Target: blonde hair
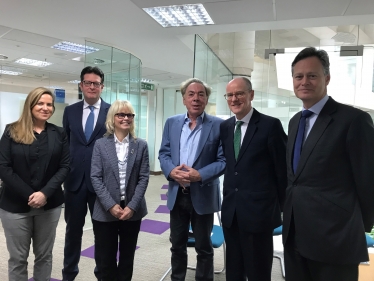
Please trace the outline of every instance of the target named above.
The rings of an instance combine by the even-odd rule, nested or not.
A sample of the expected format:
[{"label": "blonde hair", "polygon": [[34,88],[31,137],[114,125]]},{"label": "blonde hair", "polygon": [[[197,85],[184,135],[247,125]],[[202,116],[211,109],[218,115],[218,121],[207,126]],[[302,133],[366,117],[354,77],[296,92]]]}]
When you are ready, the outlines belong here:
[{"label": "blonde hair", "polygon": [[[115,114],[120,112],[123,108],[124,109],[129,113],[135,114],[134,109],[129,101],[123,100],[117,100],[112,103],[112,104],[109,109],[108,112],[105,125],[107,130],[104,136],[113,135],[114,133],[114,127],[115,129],[114,122]],[[134,121],[133,121],[130,126],[130,130],[129,132],[131,136],[135,139],[136,139],[135,132],[135,125]]]},{"label": "blonde hair", "polygon": [[52,98],[53,111],[52,114],[54,113],[55,109],[54,103],[55,99],[54,95],[49,89],[41,87],[37,87],[28,94],[26,98],[21,116],[18,120],[10,124],[9,129],[10,136],[15,142],[23,144],[29,144],[33,143],[36,138],[33,131],[33,119],[32,110],[39,101],[42,95],[47,94],[51,96]]}]

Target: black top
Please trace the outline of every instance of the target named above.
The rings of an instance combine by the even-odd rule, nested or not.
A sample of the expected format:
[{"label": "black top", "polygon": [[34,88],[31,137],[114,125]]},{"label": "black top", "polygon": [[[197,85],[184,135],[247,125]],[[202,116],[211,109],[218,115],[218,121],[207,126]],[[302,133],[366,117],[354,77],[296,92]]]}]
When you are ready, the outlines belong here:
[{"label": "black top", "polygon": [[35,190],[40,190],[45,184],[45,171],[47,166],[48,156],[48,136],[46,130],[44,130],[40,133],[34,132],[36,139],[30,146],[30,154],[29,158],[30,162],[31,186]]}]

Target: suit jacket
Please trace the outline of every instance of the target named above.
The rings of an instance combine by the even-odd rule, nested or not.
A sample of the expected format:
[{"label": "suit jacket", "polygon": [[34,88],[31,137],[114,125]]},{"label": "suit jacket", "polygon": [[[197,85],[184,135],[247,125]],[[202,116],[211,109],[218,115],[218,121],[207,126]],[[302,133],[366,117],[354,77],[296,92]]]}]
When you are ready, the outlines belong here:
[{"label": "suit jacket", "polygon": [[293,172],[292,165],[293,149],[301,113],[296,114],[289,123],[289,140],[287,148],[288,187],[286,193],[286,201],[284,211],[283,242],[286,243],[289,236],[292,214],[295,228],[295,241],[301,255],[305,257],[316,261],[341,264],[350,263],[358,264],[359,262],[368,260],[368,255],[364,231],[370,231],[373,225],[374,219],[374,130],[372,120],[368,114],[352,107],[337,103],[330,97],[317,118],[304,144],[296,173]]},{"label": "suit jacket", "polygon": [[90,175],[92,153],[95,142],[97,139],[102,138],[106,131],[105,123],[108,110],[111,105],[101,100],[101,105],[98,118],[93,132],[89,140],[87,142],[82,125],[83,107],[84,102],[82,101],[66,107],[63,116],[63,126],[66,130],[70,146],[70,157],[71,155],[70,164],[71,170],[65,181],[64,186],[65,189],[71,191],[75,191],[79,189],[83,180],[90,191],[94,192],[91,182]]},{"label": "suit jacket", "polygon": [[[91,176],[92,184],[97,196],[92,217],[94,220],[107,222],[119,220],[112,216],[108,210],[116,204],[120,204],[120,185],[118,161],[113,134],[96,141],[92,157],[92,161]],[[148,185],[150,169],[149,164],[149,156],[147,142],[139,138],[135,139],[130,134],[129,139],[128,156],[126,174],[126,194],[125,205],[134,211],[134,215],[128,220],[132,221],[139,220],[147,214],[146,202],[144,196]]]},{"label": "suit jacket", "polygon": [[[222,147],[219,138],[219,125],[223,120],[205,113],[199,142],[192,168],[198,170],[202,179],[201,182],[192,182],[190,185],[190,194],[193,206],[196,212],[201,215],[213,213],[220,210],[221,204],[219,177],[223,172],[225,168],[225,160],[223,154]],[[178,183],[168,176],[176,166],[180,165],[180,137],[185,119],[185,113],[168,118],[164,127],[162,142],[159,152],[159,158],[162,170],[165,176],[169,181],[167,205],[171,211],[174,207],[179,187]]]},{"label": "suit jacket", "polygon": [[14,142],[11,138],[7,126],[1,139],[0,144],[0,177],[3,182],[3,191],[0,198],[0,208],[13,213],[24,213],[29,212],[31,207],[28,204],[28,199],[31,194],[40,190],[47,198],[47,203],[44,207],[45,210],[51,209],[60,205],[64,202],[64,198],[61,186],[69,171],[69,150],[67,136],[65,130],[50,123],[46,123],[46,128],[48,139],[48,158],[43,180],[41,186],[37,188],[32,188],[31,185],[29,145]]},{"label": "suit jacket", "polygon": [[253,114],[248,125],[239,153],[237,161],[235,160],[233,143],[236,117],[234,116],[228,119],[221,124],[221,138],[227,165],[226,166],[224,181],[222,209],[222,224],[226,227],[231,227],[234,215],[236,214],[238,225],[241,230],[253,233],[268,231],[273,229],[281,225],[281,211],[285,196],[285,190],[287,186],[286,159],[286,146],[287,138],[282,127],[281,122],[277,119],[260,113],[254,109]]}]

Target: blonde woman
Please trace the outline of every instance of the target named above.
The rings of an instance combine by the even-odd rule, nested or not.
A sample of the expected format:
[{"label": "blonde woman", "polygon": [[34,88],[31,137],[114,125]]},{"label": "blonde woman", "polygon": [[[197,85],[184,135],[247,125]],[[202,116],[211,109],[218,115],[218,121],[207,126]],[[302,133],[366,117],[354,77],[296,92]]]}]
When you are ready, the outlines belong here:
[{"label": "blonde woman", "polygon": [[[147,213],[147,209],[144,195],[148,185],[149,177],[149,159],[147,143],[135,136],[134,118],[135,118],[134,110],[130,102],[117,100],[111,106],[108,112],[106,122],[107,131],[104,137],[96,141],[93,152],[91,168],[91,176],[92,184],[97,196],[92,217],[95,237],[95,251],[100,251],[101,259],[102,281],[128,281],[132,279],[134,257],[141,220]],[[117,249],[119,249],[119,257],[118,266],[116,259]]]},{"label": "blonde woman", "polygon": [[9,252],[8,271],[10,281],[21,281],[28,280],[27,261],[31,242],[35,256],[33,280],[49,280],[51,276],[52,264],[52,251],[55,239],[56,229],[59,219],[64,196],[61,186],[69,171],[69,151],[67,138],[64,129],[47,122],[54,111],[54,95],[48,89],[39,87],[35,89],[28,94],[19,120],[7,125],[0,142],[0,177],[3,182],[3,189],[0,201],[0,215],[6,238],[7,248]]}]

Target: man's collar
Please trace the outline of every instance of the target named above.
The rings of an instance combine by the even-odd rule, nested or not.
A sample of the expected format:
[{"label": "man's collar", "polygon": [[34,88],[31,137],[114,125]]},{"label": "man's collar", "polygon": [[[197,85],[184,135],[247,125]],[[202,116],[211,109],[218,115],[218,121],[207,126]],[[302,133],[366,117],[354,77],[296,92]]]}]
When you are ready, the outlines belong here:
[{"label": "man's collar", "polygon": [[[96,108],[100,108],[101,104],[101,98],[99,98],[99,100],[94,104],[92,105]],[[91,105],[87,103],[86,100],[83,100],[84,104],[84,107],[82,108],[86,108]]]}]

